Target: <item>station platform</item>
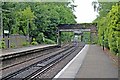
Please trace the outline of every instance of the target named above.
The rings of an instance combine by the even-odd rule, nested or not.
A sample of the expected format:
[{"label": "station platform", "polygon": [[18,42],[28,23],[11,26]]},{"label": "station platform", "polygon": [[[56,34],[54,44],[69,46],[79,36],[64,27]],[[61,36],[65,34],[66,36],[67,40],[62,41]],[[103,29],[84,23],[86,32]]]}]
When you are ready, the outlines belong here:
[{"label": "station platform", "polygon": [[63,79],[68,80],[66,79],[70,80],[68,79],[73,80],[77,79],[80,80],[78,79],[83,80],[96,80],[97,77],[97,80],[118,80],[118,66],[116,65],[115,64],[113,60],[109,58],[109,56],[105,54],[101,47],[96,45],[85,45],[85,47],[70,61],[56,76],[52,79],[55,80]]},{"label": "station platform", "polygon": [[31,51],[43,49],[57,46],[57,44],[52,44],[54,45],[40,45],[27,47],[19,48],[14,49],[0,50],[0,57],[11,55],[22,53]]}]

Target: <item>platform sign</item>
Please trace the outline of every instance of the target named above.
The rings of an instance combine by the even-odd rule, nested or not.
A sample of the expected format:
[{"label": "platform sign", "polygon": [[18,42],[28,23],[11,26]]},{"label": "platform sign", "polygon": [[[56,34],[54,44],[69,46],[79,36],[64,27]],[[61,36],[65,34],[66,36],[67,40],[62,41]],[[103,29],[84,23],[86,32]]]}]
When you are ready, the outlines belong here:
[{"label": "platform sign", "polygon": [[9,31],[8,30],[4,30],[5,35],[6,34],[9,34]]}]

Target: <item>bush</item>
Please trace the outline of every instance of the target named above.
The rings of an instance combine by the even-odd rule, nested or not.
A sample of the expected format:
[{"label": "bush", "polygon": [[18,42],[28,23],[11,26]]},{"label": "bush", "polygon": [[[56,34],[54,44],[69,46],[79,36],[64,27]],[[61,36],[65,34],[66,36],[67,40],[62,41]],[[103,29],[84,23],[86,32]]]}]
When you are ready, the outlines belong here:
[{"label": "bush", "polygon": [[39,33],[37,37],[36,36],[36,41],[39,43],[43,43],[44,41],[44,34],[43,33]]},{"label": "bush", "polygon": [[0,50],[2,48],[1,43],[0,41]]},{"label": "bush", "polygon": [[46,39],[45,37],[44,43],[47,44],[55,44],[55,42],[49,39]]},{"label": "bush", "polygon": [[33,38],[33,42],[30,44],[34,45],[38,45],[38,44],[35,39],[36,38]]},{"label": "bush", "polygon": [[117,37],[117,43],[118,53],[120,56],[120,36],[118,39]]},{"label": "bush", "polygon": [[15,44],[13,42],[10,46],[10,48],[15,48]]},{"label": "bush", "polygon": [[23,42],[22,46],[29,46],[29,42]]},{"label": "bush", "polygon": [[0,48],[5,49],[6,47],[5,43],[4,38],[3,38],[0,44],[1,44],[0,47]]},{"label": "bush", "polygon": [[[118,10],[120,9],[120,5],[116,4],[117,5],[114,5],[107,15],[104,17],[99,18],[98,23],[98,37],[99,41],[98,39],[100,45],[103,45],[102,41],[103,39],[103,35],[104,37],[104,44],[106,48],[107,46],[108,50],[109,48],[111,52],[116,54],[119,55],[120,55],[120,42],[119,44],[120,40],[120,22],[119,24],[120,20],[119,21],[120,17],[120,14]],[[104,35],[103,33],[104,31]]]},{"label": "bush", "polygon": [[91,44],[90,40],[89,42],[88,40],[87,44]]}]

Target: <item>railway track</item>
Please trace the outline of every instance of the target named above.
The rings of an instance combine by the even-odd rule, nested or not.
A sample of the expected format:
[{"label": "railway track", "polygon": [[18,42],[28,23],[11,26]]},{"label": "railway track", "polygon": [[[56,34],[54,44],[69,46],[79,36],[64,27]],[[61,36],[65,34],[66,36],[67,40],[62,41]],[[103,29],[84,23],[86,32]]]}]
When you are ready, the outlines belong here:
[{"label": "railway track", "polygon": [[[75,51],[73,51],[70,55],[66,57],[62,60],[58,62],[58,63],[51,67],[45,72],[42,74],[36,76],[35,79],[40,80],[38,79],[42,80],[46,79],[44,80],[49,79],[53,79],[58,73],[59,72],[73,59],[77,54],[81,51],[85,44],[83,43],[78,44],[80,45],[76,45],[76,47]],[[33,78],[33,80],[34,80],[34,79]]]},{"label": "railway track", "polygon": [[62,50],[56,54],[53,55],[40,61],[38,61],[38,62],[24,68],[15,72],[8,75],[2,78],[1,80],[11,80],[17,78],[19,78],[20,80],[20,78],[24,80],[25,79],[31,79],[36,77],[36,76],[41,74],[48,70],[48,69],[63,59],[69,55],[73,52],[75,51],[76,47],[72,46],[71,46],[67,48],[63,50]]},{"label": "railway track", "polygon": [[[71,44],[64,45],[61,48],[54,48],[49,50],[49,53],[48,50],[45,50],[45,51],[41,51],[41,53],[37,51],[36,53],[35,52],[31,54],[28,54],[28,56],[27,55],[18,56],[18,57],[16,57],[16,58],[15,57],[11,58],[12,61],[10,61],[10,59],[5,59],[5,60],[2,60],[2,65],[3,65],[2,68],[0,68],[0,72],[1,70],[4,70],[8,68],[12,67],[32,60],[44,56],[56,51],[56,50],[65,49],[66,47],[70,46]],[[20,63],[19,60],[17,61],[16,58],[18,58],[19,59],[19,57],[24,57],[24,56],[27,56],[28,58],[24,60],[23,58],[20,60]],[[5,63],[4,63],[4,61],[9,61],[7,63],[9,63],[7,66],[4,66]],[[33,57],[34,55],[37,55],[37,56]],[[29,58],[32,55],[32,57],[31,58]],[[12,64],[10,64],[10,62],[12,62]],[[14,58],[15,58],[15,61]],[[35,53],[35,54],[34,54]],[[36,54],[37,53],[37,54]],[[33,54],[33,55],[32,54]],[[30,56],[29,55],[30,55]],[[12,59],[13,59],[13,60]],[[10,65],[9,64],[10,64]],[[3,66],[4,66],[4,67]]]}]

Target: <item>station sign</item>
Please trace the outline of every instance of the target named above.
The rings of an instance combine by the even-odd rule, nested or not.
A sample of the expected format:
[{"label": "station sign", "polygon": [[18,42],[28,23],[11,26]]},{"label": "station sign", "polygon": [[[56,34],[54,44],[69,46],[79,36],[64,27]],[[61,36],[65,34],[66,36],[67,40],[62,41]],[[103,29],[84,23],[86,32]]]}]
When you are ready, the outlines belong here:
[{"label": "station sign", "polygon": [[4,30],[5,35],[6,34],[9,34],[9,31],[8,30]]}]

